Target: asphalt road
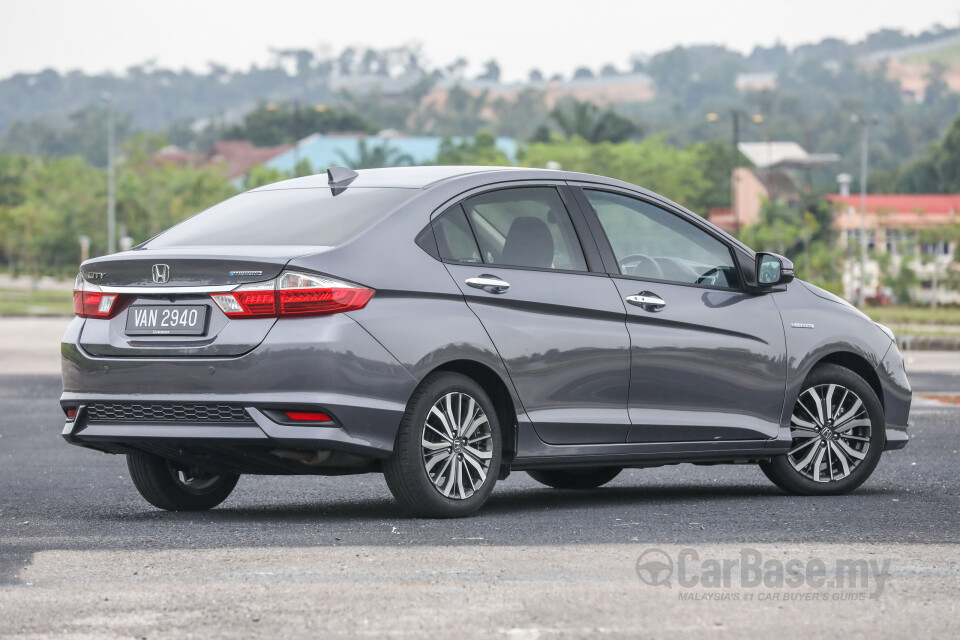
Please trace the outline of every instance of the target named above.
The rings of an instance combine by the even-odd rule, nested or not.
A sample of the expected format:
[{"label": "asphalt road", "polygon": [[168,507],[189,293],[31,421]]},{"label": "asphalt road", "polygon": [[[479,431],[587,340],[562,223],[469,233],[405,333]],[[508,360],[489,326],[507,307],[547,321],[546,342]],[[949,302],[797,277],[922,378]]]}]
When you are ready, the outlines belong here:
[{"label": "asphalt road", "polygon": [[[903,451],[886,453],[873,477],[853,495],[830,498],[793,497],[778,490],[753,466],[678,466],[626,471],[607,487],[582,493],[545,489],[520,472],[499,483],[486,507],[477,516],[452,522],[410,519],[394,503],[380,475],[344,477],[245,477],[222,507],[206,513],[165,513],[145,504],[130,483],[123,458],[69,446],[62,441],[58,376],[0,376],[0,637],[198,637],[407,635],[537,637],[630,636],[660,637],[707,628],[720,635],[798,637],[829,630],[864,635],[959,635],[960,625],[955,595],[960,584],[960,409],[926,404],[914,406],[911,444]],[[685,546],[705,557],[732,558],[755,548],[767,559],[793,557],[801,560],[878,559],[891,563],[884,588],[818,590],[817,584],[706,587],[656,586],[640,581],[635,566],[642,552],[656,547],[675,560]],[[915,375],[915,389],[937,392],[960,392],[960,377],[946,372]],[[788,599],[799,595],[817,596],[798,603]]]}]

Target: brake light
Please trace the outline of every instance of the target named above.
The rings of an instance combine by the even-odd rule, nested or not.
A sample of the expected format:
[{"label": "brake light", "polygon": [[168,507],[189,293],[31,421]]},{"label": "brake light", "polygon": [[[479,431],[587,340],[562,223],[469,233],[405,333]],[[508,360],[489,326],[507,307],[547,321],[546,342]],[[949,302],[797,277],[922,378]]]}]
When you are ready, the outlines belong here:
[{"label": "brake light", "polygon": [[211,298],[226,315],[233,318],[274,317],[300,315],[319,315],[339,313],[363,308],[375,294],[374,290],[349,283],[324,277],[294,272],[285,272],[277,279],[267,282],[244,285],[229,293],[211,294]]},{"label": "brake light", "polygon": [[74,311],[78,317],[89,318],[112,318],[121,307],[117,302],[119,296],[115,294],[104,294],[98,285],[88,283],[83,279],[82,274],[77,276],[74,291]]}]

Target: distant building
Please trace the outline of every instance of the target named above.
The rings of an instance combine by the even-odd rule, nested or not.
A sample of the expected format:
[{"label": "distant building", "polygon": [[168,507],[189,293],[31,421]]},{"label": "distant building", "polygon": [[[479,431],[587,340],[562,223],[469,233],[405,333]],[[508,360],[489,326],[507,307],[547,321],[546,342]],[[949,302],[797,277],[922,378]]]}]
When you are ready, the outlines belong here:
[{"label": "distant building", "polygon": [[777,72],[747,72],[736,75],[735,84],[738,90],[744,92],[749,91],[772,90],[777,88]]},{"label": "distant building", "polygon": [[839,161],[838,154],[810,154],[794,141],[771,141],[767,142],[744,142],[737,145],[740,152],[753,164],[753,168],[739,167],[733,170],[732,208],[713,208],[709,213],[709,221],[726,230],[731,232],[760,222],[760,212],[763,201],[783,199],[793,202],[799,198],[800,186],[796,174]]},{"label": "distant building", "polygon": [[215,141],[207,154],[194,154],[183,150],[175,146],[166,146],[153,156],[157,161],[183,167],[199,167],[213,164],[220,167],[225,177],[231,180],[236,180],[252,169],[291,149],[291,144],[272,147],[255,147],[250,141]]},{"label": "distant building", "polygon": [[289,145],[283,145],[271,147],[255,147],[248,141],[215,141],[206,157],[206,162],[224,165],[224,173],[227,178],[232,180],[243,176],[254,167],[261,165],[288,152],[293,147]]},{"label": "distant building", "polygon": [[[918,237],[918,231],[960,224],[960,195],[916,194],[867,194],[864,221],[868,251],[877,254],[889,254],[892,268],[899,269],[904,260],[917,276],[920,283],[911,294],[913,299],[921,302],[960,303],[960,294],[944,290],[939,286],[950,271],[956,269],[956,243],[932,233],[922,241]],[[834,226],[840,233],[840,245],[846,249],[847,259],[843,277],[846,298],[855,299],[860,285],[859,247],[861,234],[860,195],[830,195],[826,198],[837,206],[837,210]],[[864,296],[872,296],[883,290],[884,284],[879,261],[870,257],[864,265]]]},{"label": "distant building", "polygon": [[432,110],[443,113],[447,111],[447,102],[451,89],[457,86],[475,96],[485,94],[487,98],[485,108],[480,112],[483,117],[492,118],[496,116],[493,105],[497,100],[515,101],[524,90],[533,89],[543,92],[546,108],[551,109],[565,99],[590,102],[600,105],[610,105],[623,103],[648,102],[656,96],[656,85],[651,77],[643,73],[625,73],[616,75],[562,80],[506,84],[488,80],[442,80],[422,101],[420,111]]}]

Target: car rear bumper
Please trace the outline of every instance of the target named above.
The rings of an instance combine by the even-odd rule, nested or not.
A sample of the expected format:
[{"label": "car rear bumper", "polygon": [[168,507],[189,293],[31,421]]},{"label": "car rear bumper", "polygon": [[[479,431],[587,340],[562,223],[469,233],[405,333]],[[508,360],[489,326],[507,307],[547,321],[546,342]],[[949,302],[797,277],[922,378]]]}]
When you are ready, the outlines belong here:
[{"label": "car rear bumper", "polygon": [[886,436],[884,451],[903,449],[909,441],[909,437],[907,433],[907,426],[895,426],[887,424],[885,432]]},{"label": "car rear bumper", "polygon": [[[165,423],[111,421],[107,422],[87,420],[86,405],[77,403],[94,401],[98,398],[72,399],[70,394],[64,394],[61,402],[66,406],[79,406],[77,417],[65,423],[62,435],[67,442],[97,449],[110,450],[105,445],[128,445],[135,449],[147,442],[163,441],[169,444],[213,443],[218,442],[276,448],[334,451],[376,458],[387,458],[392,450],[392,438],[379,436],[386,430],[376,429],[366,433],[356,427],[360,422],[382,424],[398,423],[403,413],[395,408],[351,407],[326,402],[316,405],[337,415],[357,416],[360,420],[347,420],[354,426],[349,430],[338,421],[325,426],[280,424],[271,420],[260,410],[252,406],[243,407],[250,415],[252,422],[234,424],[177,422]],[[298,401],[296,405],[301,408],[305,403]]]},{"label": "car rear bumper", "polygon": [[[65,423],[63,437],[71,443],[107,451],[145,450],[152,446],[208,447],[217,443],[264,449],[326,450],[383,459],[391,454],[397,429],[417,380],[356,322],[344,315],[280,319],[260,345],[241,356],[225,358],[171,357],[94,357],[78,346],[84,320],[77,319],[70,325],[62,343],[63,407],[78,408],[76,418]],[[91,419],[86,407],[95,403],[110,403],[115,406],[221,406],[242,407],[244,418],[214,421],[180,414],[157,421],[141,415]],[[283,424],[265,411],[307,407],[325,411],[334,419],[332,423]]]}]

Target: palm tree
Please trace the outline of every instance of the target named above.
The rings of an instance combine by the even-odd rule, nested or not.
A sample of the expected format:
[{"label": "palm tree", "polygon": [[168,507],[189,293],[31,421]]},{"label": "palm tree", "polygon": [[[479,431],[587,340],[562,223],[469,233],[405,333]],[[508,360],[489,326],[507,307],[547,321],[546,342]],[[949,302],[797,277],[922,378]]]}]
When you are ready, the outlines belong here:
[{"label": "palm tree", "polygon": [[567,103],[554,108],[550,116],[567,138],[577,135],[591,143],[610,142],[617,143],[625,141],[641,133],[639,127],[632,121],[616,113],[608,108],[605,112],[601,112],[599,107],[592,103],[572,100]]}]

